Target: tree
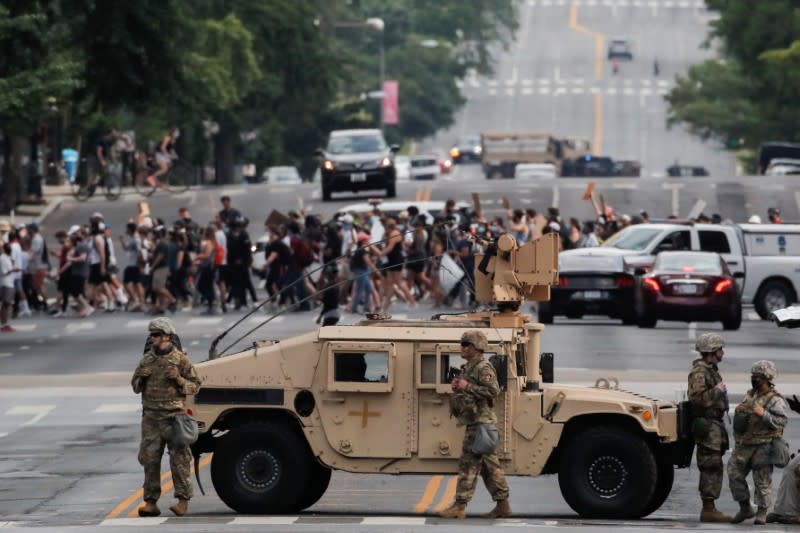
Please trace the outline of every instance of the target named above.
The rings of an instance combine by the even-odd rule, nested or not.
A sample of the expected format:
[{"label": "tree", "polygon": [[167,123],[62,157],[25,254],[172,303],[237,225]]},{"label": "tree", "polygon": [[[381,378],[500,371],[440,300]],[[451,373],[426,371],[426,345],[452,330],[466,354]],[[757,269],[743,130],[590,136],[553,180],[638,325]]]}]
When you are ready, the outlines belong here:
[{"label": "tree", "polygon": [[800,8],[796,0],[773,0],[769,2],[730,2],[723,0],[707,0],[708,7],[719,10],[720,17],[712,23],[709,40],[719,42],[722,55],[721,60],[710,60],[691,67],[686,75],[677,77],[676,86],[666,97],[669,107],[668,124],[686,123],[691,131],[705,139],[714,138],[730,148],[755,150],[761,142],[772,140],[800,141],[800,109],[797,104],[800,96]]}]

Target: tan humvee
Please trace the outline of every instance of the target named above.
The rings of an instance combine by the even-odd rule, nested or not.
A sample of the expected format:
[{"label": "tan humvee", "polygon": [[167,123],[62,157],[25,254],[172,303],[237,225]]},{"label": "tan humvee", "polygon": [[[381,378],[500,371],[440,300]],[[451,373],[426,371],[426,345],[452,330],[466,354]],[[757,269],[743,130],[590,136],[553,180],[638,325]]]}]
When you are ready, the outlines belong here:
[{"label": "tan humvee", "polygon": [[194,448],[195,456],[212,451],[211,476],[218,495],[228,506],[241,513],[293,513],[313,505],[325,492],[333,469],[366,474],[455,474],[464,431],[449,414],[450,373],[461,365],[460,336],[467,330],[481,329],[491,344],[485,356],[495,365],[503,391],[494,404],[501,436],[497,451],[506,474],[532,476],[557,473],[563,497],[578,514],[589,517],[642,517],[656,510],[667,498],[673,482],[673,463],[686,467],[688,454],[679,452],[679,408],[674,404],[619,390],[552,384],[552,354],[540,358],[540,335],[544,327],[518,311],[523,299],[547,300],[551,284],[557,281],[557,237],[553,233],[519,248],[511,236],[504,236],[483,255],[476,256],[476,300],[494,306],[494,310],[418,321],[374,319],[347,326],[330,326],[289,340],[256,342],[250,350],[200,363],[196,367],[204,385],[188,405],[200,424],[201,436]]}]

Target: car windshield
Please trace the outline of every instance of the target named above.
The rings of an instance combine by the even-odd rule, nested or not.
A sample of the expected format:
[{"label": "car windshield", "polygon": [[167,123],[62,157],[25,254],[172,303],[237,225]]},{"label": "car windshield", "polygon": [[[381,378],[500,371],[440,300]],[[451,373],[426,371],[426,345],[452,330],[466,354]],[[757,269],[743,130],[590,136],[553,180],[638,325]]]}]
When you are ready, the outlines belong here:
[{"label": "car windshield", "polygon": [[386,145],[384,141],[380,136],[374,135],[353,135],[349,136],[337,136],[331,138],[327,150],[329,153],[337,155],[342,154],[368,153],[380,152],[386,150]]},{"label": "car windshield", "polygon": [[719,258],[716,254],[694,254],[672,253],[661,253],[657,257],[653,270],[663,271],[686,272],[690,272],[706,274],[721,274],[722,270]]},{"label": "car windshield", "polygon": [[627,250],[641,251],[646,249],[649,245],[662,231],[662,229],[632,226],[615,234],[604,242],[603,246]]},{"label": "car windshield", "polygon": [[462,147],[475,146],[480,145],[480,136],[464,136],[460,137],[457,144]]}]

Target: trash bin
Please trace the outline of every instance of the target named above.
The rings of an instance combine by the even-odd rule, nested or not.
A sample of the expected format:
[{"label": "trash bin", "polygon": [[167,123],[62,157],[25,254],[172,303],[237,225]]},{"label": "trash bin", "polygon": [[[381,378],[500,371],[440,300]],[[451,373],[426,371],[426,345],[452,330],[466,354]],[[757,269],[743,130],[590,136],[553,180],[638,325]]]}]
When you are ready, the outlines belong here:
[{"label": "trash bin", "polygon": [[74,183],[77,172],[77,166],[79,154],[76,150],[68,148],[62,149],[62,159],[67,178],[70,183]]}]

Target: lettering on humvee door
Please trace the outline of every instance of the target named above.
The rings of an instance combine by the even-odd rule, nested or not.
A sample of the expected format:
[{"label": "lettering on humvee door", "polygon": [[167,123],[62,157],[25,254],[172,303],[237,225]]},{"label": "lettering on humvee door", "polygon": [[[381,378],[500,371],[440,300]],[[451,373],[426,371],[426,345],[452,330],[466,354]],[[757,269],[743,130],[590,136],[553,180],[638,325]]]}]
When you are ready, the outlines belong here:
[{"label": "lettering on humvee door", "polygon": [[[461,355],[460,344],[441,344],[432,343],[418,345],[415,354],[416,385],[418,390],[418,432],[419,436],[418,455],[422,458],[449,458],[456,459],[460,457],[464,431],[464,427],[456,427],[456,419],[450,416],[450,398],[452,393],[451,382],[453,376],[461,371],[462,367],[466,362]],[[501,392],[496,400],[494,409],[498,416],[498,428],[503,434],[503,420],[505,393]],[[487,360],[497,352],[492,350],[483,355]]]},{"label": "lettering on humvee door", "polygon": [[413,446],[413,435],[404,437],[405,430],[412,416],[411,387],[413,381],[412,370],[397,364],[397,349],[394,343],[354,342],[330,342],[327,347],[327,385],[320,395],[319,410],[324,431],[330,445],[341,454],[351,457],[397,458],[410,456]]}]

